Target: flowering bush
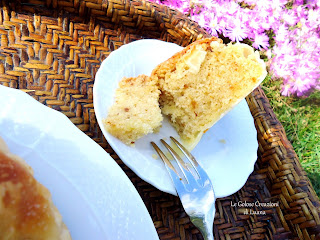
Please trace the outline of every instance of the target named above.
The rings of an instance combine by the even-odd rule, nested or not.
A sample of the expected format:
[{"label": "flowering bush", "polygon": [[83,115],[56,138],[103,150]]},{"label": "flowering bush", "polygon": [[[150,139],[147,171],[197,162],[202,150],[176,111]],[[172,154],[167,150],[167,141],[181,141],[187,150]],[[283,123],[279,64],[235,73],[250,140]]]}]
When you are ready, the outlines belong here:
[{"label": "flowering bush", "polygon": [[307,96],[313,91],[320,89],[320,2],[317,0],[297,0],[293,1],[281,0],[269,0],[265,1],[253,0],[171,0],[153,0],[151,1],[166,5],[184,13],[214,36],[220,36],[228,38],[232,41],[244,41],[250,44],[267,56],[271,73],[277,78],[283,79],[283,81],[281,93],[286,96],[292,95],[300,97]]}]

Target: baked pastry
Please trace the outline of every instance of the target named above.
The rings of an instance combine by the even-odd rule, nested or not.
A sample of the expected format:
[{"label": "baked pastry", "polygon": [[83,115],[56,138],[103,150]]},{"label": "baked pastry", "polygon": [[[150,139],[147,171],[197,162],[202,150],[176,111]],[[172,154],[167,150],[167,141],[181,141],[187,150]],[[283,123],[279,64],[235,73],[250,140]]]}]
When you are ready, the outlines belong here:
[{"label": "baked pastry", "polygon": [[104,126],[107,131],[128,145],[134,144],[136,140],[145,135],[153,132],[160,128],[162,120],[161,110],[160,110],[158,101],[160,92],[157,83],[153,81],[147,75],[140,75],[135,78],[124,78],[119,82],[119,86],[115,94],[115,99],[114,103],[109,110],[107,118],[103,120]]},{"label": "baked pastry", "polygon": [[260,59],[259,53],[254,51],[252,47],[240,43],[224,45],[220,39],[216,38],[210,38],[196,41],[185,48],[166,61],[157,66],[153,71],[151,75],[152,81],[157,82],[161,91],[159,102],[163,114],[166,115],[179,134],[185,146],[190,150],[196,145],[205,131],[211,127],[261,83],[267,74],[264,61]]},{"label": "baked pastry", "polygon": [[17,156],[10,153],[8,147],[0,137],[0,239],[11,240],[70,240],[71,238],[68,230],[63,222],[60,214],[52,202],[50,192],[33,177],[33,171],[29,165],[22,159]]},{"label": "baked pastry", "polygon": [[260,59],[259,53],[248,45],[239,43],[224,45],[220,39],[215,37],[196,41],[156,67],[152,72],[150,78],[146,76],[140,76],[136,78],[126,78],[121,81],[116,92],[116,99],[114,105],[110,108],[107,119],[104,121],[106,130],[127,144],[131,143],[146,134],[152,132],[161,125],[162,118],[160,113],[159,104],[163,115],[166,115],[179,134],[184,145],[190,150],[194,148],[203,134],[261,83],[267,74],[264,61]]}]

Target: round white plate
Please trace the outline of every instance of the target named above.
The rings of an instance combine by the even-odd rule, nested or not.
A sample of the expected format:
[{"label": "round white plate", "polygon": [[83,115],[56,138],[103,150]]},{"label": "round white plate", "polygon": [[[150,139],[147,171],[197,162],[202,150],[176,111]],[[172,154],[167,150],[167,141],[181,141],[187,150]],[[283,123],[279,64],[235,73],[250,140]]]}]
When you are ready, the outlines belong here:
[{"label": "round white plate", "polygon": [[[94,107],[97,119],[102,131],[108,142],[117,153],[124,163],[143,179],[163,191],[176,195],[176,191],[168,173],[165,168],[163,163],[159,158],[155,159],[154,156],[155,153],[149,141],[153,141],[161,146],[159,139],[164,138],[169,139],[169,135],[179,138],[176,132],[170,124],[165,120],[159,133],[155,134],[150,134],[136,141],[135,147],[130,147],[124,144],[119,140],[108,133],[103,126],[102,121],[107,115],[108,110],[114,100],[114,94],[120,80],[124,77],[134,77],[140,74],[150,75],[153,68],[163,61],[182,49],[179,45],[158,40],[139,40],[123,46],[112,52],[108,58],[104,60],[99,70],[96,75],[93,93],[94,99]],[[243,100],[232,110],[203,135],[202,139],[194,149],[192,153],[201,164],[207,172],[212,181],[216,197],[224,197],[233,194],[242,187],[253,170],[255,162],[257,158],[257,135],[252,116],[245,100]]]},{"label": "round white plate", "polygon": [[66,116],[43,105],[21,91],[0,86],[0,135],[6,142],[12,152],[22,157],[34,170],[35,178],[48,188],[52,195],[53,201],[62,215],[65,223],[69,229],[73,240],[85,240],[92,239],[97,240],[158,239],[153,223],[143,202],[136,190],[125,174],[112,158],[101,147],[73,125]]}]

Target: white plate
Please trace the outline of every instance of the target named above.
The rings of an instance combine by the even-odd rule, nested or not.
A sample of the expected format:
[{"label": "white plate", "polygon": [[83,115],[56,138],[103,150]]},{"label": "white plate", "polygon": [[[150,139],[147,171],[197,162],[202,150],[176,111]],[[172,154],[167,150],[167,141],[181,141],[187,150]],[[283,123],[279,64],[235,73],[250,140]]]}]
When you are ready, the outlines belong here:
[{"label": "white plate", "polygon": [[0,86],[0,136],[3,137],[12,152],[22,157],[34,169],[35,177],[50,190],[53,199],[71,233],[73,240],[85,240],[92,239],[97,240],[116,239],[123,240],[158,239],[153,223],[142,200],[134,187],[125,174],[110,156],[97,144],[71,123],[66,116],[43,105],[21,91]]},{"label": "white plate", "polygon": [[[176,195],[175,189],[167,172],[161,160],[153,157],[155,153],[149,141],[154,141],[160,146],[159,142],[160,138],[167,138],[171,136],[177,137],[178,135],[168,122],[164,122],[160,132],[156,134],[150,134],[136,141],[135,147],[129,147],[108,133],[103,126],[102,119],[106,118],[108,109],[113,104],[114,93],[119,81],[124,77],[134,77],[140,74],[145,74],[149,75],[154,67],[174,54],[183,48],[178,45],[157,40],[139,40],[123,46],[111,53],[109,57],[103,62],[96,76],[93,93],[94,97],[94,106],[97,119],[102,131],[108,142],[117,153],[124,163],[143,179],[163,191]],[[244,100],[218,122],[208,131],[204,135],[192,153],[201,164],[207,172],[212,181],[215,191],[216,197],[224,197],[233,194],[242,187],[253,170],[255,162],[257,158],[257,135],[252,116],[245,100]]]}]

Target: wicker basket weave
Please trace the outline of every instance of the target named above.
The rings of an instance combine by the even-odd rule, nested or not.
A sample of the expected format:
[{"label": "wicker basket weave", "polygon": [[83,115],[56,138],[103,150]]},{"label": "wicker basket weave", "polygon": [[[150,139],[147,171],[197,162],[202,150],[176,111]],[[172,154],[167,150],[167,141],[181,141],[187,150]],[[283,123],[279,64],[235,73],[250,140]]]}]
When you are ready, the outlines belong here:
[{"label": "wicker basket weave", "polygon": [[[180,13],[163,6],[143,1],[101,0],[31,0],[27,1],[2,1],[0,13],[0,34],[1,38],[0,57],[0,84],[25,91],[42,103],[65,114],[80,129],[102,146],[119,164],[134,184],[147,207],[156,227],[160,239],[202,239],[200,233],[189,221],[177,197],[161,192],[142,180],[124,165],[105,140],[98,126],[93,109],[92,92],[94,77],[101,63],[113,50],[126,43],[143,38],[155,38],[185,46],[194,41],[209,35],[196,24]],[[290,143],[287,139],[283,128],[275,116],[262,89],[258,88],[246,98],[255,122],[259,141],[258,158],[254,171],[243,188],[231,196],[217,200],[214,233],[216,239],[320,239],[320,203]],[[279,207],[265,208],[266,215],[245,215],[246,208],[231,207],[231,201],[264,202],[279,202]],[[253,210],[263,210],[263,208],[257,208]]]}]

